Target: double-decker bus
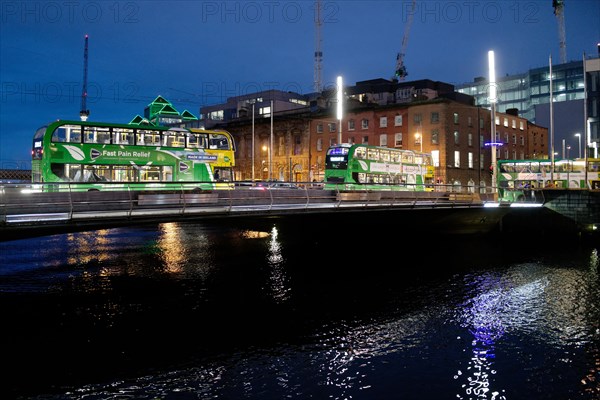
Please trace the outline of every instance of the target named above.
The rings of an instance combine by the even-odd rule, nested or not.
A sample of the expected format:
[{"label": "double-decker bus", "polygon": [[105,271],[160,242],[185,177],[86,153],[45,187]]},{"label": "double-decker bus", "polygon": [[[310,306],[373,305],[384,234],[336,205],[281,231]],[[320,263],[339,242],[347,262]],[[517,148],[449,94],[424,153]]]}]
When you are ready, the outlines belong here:
[{"label": "double-decker bus", "polygon": [[562,159],[554,161],[554,170],[550,159],[535,160],[500,160],[496,163],[498,168],[497,177],[498,192],[500,200],[511,202],[527,200],[531,190],[545,188],[600,189],[600,159],[589,158],[586,165],[586,159]]},{"label": "double-decker bus", "polygon": [[431,154],[413,152],[413,151],[362,144],[339,144],[329,148],[326,155],[325,172],[325,188],[340,190],[402,190],[419,191],[432,190],[434,181],[434,169]]},{"label": "double-decker bus", "polygon": [[215,181],[220,182],[231,182],[234,180],[233,171],[235,164],[235,142],[232,135],[228,131],[218,130],[209,131],[196,128],[190,128],[190,133],[195,134],[206,135],[207,142],[206,153],[217,157],[210,164]]},{"label": "double-decker bus", "polygon": [[231,180],[234,163],[234,145],[231,135],[224,131],[191,130],[179,128],[81,121],[57,121],[38,129],[33,137],[32,158],[32,183],[69,183],[69,185],[47,185],[52,190],[71,189],[70,183],[79,190],[99,190],[108,185],[114,186],[125,185],[133,189],[168,188],[171,182],[189,182],[199,189],[214,189],[216,180]]}]

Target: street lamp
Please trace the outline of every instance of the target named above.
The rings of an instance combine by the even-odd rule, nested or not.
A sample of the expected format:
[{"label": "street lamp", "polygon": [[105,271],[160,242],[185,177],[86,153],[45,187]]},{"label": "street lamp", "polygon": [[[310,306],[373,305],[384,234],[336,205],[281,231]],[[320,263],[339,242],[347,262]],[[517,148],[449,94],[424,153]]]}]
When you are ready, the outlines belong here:
[{"label": "street lamp", "polygon": [[489,99],[491,106],[491,153],[492,175],[492,190],[495,191],[494,187],[496,184],[497,171],[496,160],[496,126],[495,121],[496,113],[497,91],[496,83],[495,60],[494,51],[490,50],[488,54],[489,82]]},{"label": "street lamp", "polygon": [[336,112],[339,126],[337,138],[337,144],[342,144],[342,129],[343,107],[343,80],[341,76],[338,76],[336,81],[337,91],[337,103]]},{"label": "street lamp", "polygon": [[[271,165],[270,154],[270,150],[269,146],[265,145],[263,145],[262,148],[263,151],[267,152],[267,156],[268,172],[268,180],[271,180]],[[264,173],[264,170],[263,171]]]},{"label": "street lamp", "polygon": [[578,139],[578,158],[581,158],[581,134],[579,133],[575,133],[574,136],[576,136]]}]

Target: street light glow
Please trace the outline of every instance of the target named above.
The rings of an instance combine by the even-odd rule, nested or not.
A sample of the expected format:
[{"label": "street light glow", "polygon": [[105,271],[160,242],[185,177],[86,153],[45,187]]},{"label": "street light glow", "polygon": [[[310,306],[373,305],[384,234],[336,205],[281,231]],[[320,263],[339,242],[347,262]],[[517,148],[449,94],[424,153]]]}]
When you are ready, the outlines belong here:
[{"label": "street light glow", "polygon": [[342,119],[342,97],[343,99],[342,92],[342,84],[343,84],[341,75],[340,77],[339,75],[337,78],[337,119],[340,120]]},{"label": "street light glow", "polygon": [[494,50],[490,50],[488,53],[489,78],[489,97],[491,103],[497,103],[496,77],[495,66],[495,61]]}]

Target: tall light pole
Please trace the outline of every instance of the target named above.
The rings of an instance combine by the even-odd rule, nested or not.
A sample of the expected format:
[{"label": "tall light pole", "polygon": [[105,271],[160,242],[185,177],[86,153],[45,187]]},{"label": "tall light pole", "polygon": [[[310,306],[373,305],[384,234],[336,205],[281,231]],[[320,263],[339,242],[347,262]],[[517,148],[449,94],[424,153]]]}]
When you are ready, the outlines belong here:
[{"label": "tall light pole", "polygon": [[[270,161],[270,150],[269,146],[265,145],[263,145],[261,149],[267,153],[267,161],[266,161],[268,165],[267,164],[269,178],[267,179],[270,181],[271,170]],[[263,172],[264,174],[264,170],[263,168]]]},{"label": "tall light pole", "polygon": [[272,180],[272,162],[273,142],[273,129],[274,107],[274,103],[272,99],[271,101],[271,107],[270,130],[269,151],[269,180]]},{"label": "tall light pole", "polygon": [[496,126],[495,122],[496,112],[495,110],[497,99],[496,77],[495,70],[495,60],[494,51],[490,50],[488,53],[489,77],[489,93],[491,108],[491,152],[492,174],[492,191],[495,192],[496,178],[497,174],[496,157]]},{"label": "tall light pole", "polygon": [[579,133],[575,133],[574,136],[578,138],[578,158],[581,158],[581,134]]},{"label": "tall light pole", "polygon": [[254,161],[255,155],[255,100],[253,100],[252,103],[252,142],[251,140],[252,148],[252,155],[251,159],[252,165],[252,181],[256,180],[255,179],[255,159]]},{"label": "tall light pole", "polygon": [[342,105],[343,99],[343,84],[342,77],[338,75],[337,80],[337,117],[339,126],[337,140],[337,144],[342,144],[342,125],[343,109]]}]

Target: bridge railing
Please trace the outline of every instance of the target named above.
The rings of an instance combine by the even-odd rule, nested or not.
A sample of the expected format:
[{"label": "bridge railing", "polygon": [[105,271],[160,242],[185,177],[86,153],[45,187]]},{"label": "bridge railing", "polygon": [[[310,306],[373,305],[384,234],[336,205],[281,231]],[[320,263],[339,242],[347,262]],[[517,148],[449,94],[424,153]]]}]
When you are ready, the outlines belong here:
[{"label": "bridge railing", "polygon": [[103,219],[169,217],[203,213],[214,215],[233,213],[247,213],[271,211],[292,212],[304,209],[364,207],[480,207],[485,203],[497,201],[494,193],[480,193],[472,188],[463,190],[442,185],[432,186],[433,190],[421,191],[408,185],[409,190],[393,190],[382,185],[382,190],[325,190],[321,184],[313,182],[275,183],[254,182],[249,185],[228,182],[218,183],[209,190],[201,190],[203,182],[186,182],[162,184],[142,187],[140,183],[104,183],[94,186],[73,182],[38,184],[0,184],[0,224],[7,225],[32,224],[52,224],[67,221],[88,222]]}]

